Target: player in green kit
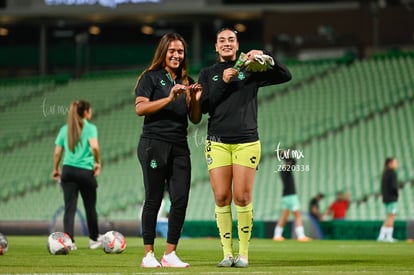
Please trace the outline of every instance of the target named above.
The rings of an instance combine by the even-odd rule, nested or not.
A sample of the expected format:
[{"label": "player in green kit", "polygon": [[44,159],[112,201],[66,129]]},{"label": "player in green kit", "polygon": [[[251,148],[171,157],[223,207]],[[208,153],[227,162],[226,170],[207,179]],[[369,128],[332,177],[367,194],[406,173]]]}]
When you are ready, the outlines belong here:
[{"label": "player in green kit", "polygon": [[[67,124],[61,127],[55,142],[54,161],[54,169],[52,173],[53,178],[60,181],[63,190],[65,210],[64,213],[64,230],[72,239],[72,245],[71,250],[76,250],[74,235],[74,220],[77,207],[78,195],[80,193],[84,203],[85,210],[90,241],[89,242],[89,248],[95,249],[101,246],[101,240],[98,233],[98,220],[96,208],[97,192],[97,182],[95,177],[99,175],[101,168],[100,150],[98,143],[98,135],[97,128],[94,124],[90,123],[92,116],[92,109],[89,102],[82,100],[78,100],[71,103],[68,115]],[[60,166],[63,155],[63,167],[61,173]]]}]

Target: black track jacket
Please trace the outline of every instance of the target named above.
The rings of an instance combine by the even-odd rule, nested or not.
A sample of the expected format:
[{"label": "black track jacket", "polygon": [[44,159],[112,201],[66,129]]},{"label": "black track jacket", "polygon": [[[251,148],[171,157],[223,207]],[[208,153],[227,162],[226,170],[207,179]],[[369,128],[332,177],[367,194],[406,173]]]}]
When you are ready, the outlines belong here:
[{"label": "black track jacket", "polygon": [[[257,94],[259,87],[267,86],[286,82],[291,79],[291,75],[288,69],[274,58],[276,64],[271,68],[264,72],[247,72],[244,70],[240,71],[237,77],[233,78],[230,83],[225,83],[222,78],[224,70],[235,65],[235,61],[229,62],[219,62],[202,70],[200,73],[198,82],[203,86],[203,92],[201,100],[202,108],[202,113],[209,113],[208,130],[208,140],[217,141],[229,144],[234,144],[258,141],[257,120],[257,106],[258,108]],[[266,52],[265,54],[271,55]]]},{"label": "black track jacket", "polygon": [[382,178],[382,184],[381,182],[382,188],[382,195],[383,201],[384,203],[395,202],[398,200],[398,188],[397,175],[395,171],[391,169],[388,169],[384,171]]}]

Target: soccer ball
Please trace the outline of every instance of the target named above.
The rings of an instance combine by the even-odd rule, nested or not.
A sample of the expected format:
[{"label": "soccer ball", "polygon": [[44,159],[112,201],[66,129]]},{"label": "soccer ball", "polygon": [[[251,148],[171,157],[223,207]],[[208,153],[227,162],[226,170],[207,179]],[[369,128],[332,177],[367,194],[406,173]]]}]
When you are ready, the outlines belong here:
[{"label": "soccer ball", "polygon": [[103,235],[102,239],[102,243],[103,249],[105,253],[122,253],[126,248],[126,240],[124,236],[120,232],[114,231],[109,231]]},{"label": "soccer ball", "polygon": [[6,237],[6,236],[1,233],[0,234],[0,255],[2,255],[6,253],[8,249],[8,241]]},{"label": "soccer ball", "polygon": [[71,248],[72,242],[72,241],[69,235],[65,233],[61,232],[55,232],[51,234],[48,236],[47,248],[50,254],[55,255],[64,255],[69,254]]}]

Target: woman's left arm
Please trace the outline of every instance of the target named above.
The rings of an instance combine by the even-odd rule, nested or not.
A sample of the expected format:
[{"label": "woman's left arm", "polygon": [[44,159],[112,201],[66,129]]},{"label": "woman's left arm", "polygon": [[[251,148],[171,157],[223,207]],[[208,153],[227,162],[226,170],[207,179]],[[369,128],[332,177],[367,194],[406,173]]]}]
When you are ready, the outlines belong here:
[{"label": "woman's left arm", "polygon": [[278,84],[290,81],[292,78],[292,76],[290,72],[287,67],[278,61],[276,57],[273,56],[270,52],[259,50],[252,50],[247,53],[247,55],[250,60],[254,60],[254,55],[259,54],[265,54],[273,58],[274,62],[274,65],[266,71],[257,73],[257,76],[261,82],[262,82],[260,86],[265,86],[269,85]]},{"label": "woman's left arm", "polygon": [[197,83],[190,86],[192,87],[188,89],[186,95],[189,117],[192,123],[197,124],[201,121],[202,114],[201,107],[201,97],[203,90],[202,86]]},{"label": "woman's left arm", "polygon": [[97,138],[91,138],[88,140],[94,157],[94,176],[98,176],[101,170],[101,163],[100,150]]}]

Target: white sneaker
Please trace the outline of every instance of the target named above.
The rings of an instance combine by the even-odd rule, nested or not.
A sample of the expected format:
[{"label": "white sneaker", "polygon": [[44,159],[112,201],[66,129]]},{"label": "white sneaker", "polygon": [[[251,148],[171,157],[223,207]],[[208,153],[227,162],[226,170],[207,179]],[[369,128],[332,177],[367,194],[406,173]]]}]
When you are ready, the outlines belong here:
[{"label": "white sneaker", "polygon": [[101,239],[98,237],[97,241],[95,241],[91,239],[89,241],[89,248],[92,249],[96,249],[100,247],[102,247],[102,237]]},{"label": "white sneaker", "polygon": [[238,256],[237,256],[234,262],[234,267],[241,268],[247,268],[248,266],[248,260],[246,256],[240,255]]},{"label": "white sneaker", "polygon": [[223,259],[222,261],[217,264],[217,267],[233,267],[234,265],[234,259],[232,255],[226,255]]},{"label": "white sneaker", "polygon": [[141,267],[150,268],[160,268],[161,266],[161,265],[155,257],[154,253],[151,251],[150,250],[142,260],[141,265]]},{"label": "white sneaker", "polygon": [[189,267],[191,266],[187,263],[181,261],[173,250],[170,254],[164,255],[161,261],[162,266],[165,267],[173,267],[184,268]]}]

